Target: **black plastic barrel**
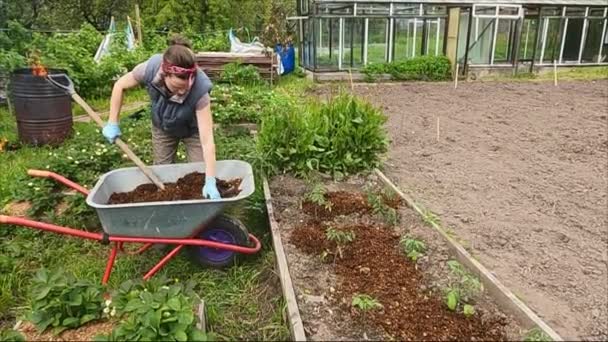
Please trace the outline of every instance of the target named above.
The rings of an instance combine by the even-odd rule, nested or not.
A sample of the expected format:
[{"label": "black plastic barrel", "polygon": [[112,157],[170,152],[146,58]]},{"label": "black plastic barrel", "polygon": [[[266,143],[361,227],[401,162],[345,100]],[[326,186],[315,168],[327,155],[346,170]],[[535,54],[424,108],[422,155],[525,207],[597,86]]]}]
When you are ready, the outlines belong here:
[{"label": "black plastic barrel", "polygon": [[[16,117],[19,137],[22,142],[35,145],[57,145],[64,141],[72,132],[73,122],[71,106],[71,98],[66,91],[58,88],[50,83],[46,78],[33,75],[32,69],[16,69],[11,75],[9,87],[11,104]],[[48,69],[49,75],[66,73],[66,70]]]}]

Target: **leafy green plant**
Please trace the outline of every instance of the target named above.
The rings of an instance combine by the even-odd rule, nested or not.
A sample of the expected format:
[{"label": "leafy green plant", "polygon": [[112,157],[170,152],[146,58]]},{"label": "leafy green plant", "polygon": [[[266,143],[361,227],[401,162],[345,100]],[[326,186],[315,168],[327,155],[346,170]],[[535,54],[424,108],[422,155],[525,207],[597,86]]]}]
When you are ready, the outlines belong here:
[{"label": "leafy green plant", "polygon": [[32,280],[31,297],[31,311],[29,318],[39,331],[43,331],[52,326],[56,334],[66,329],[76,328],[86,323],[100,318],[102,311],[102,288],[87,281],[79,281],[71,274],[66,273],[61,269],[50,273],[45,269],[40,269]]},{"label": "leafy green plant", "polygon": [[317,183],[313,185],[312,190],[305,196],[309,201],[319,206],[324,208],[328,211],[331,211],[332,207],[332,202],[327,200],[326,195],[326,190],[322,183]]},{"label": "leafy green plant", "polygon": [[381,75],[386,74],[390,74],[392,79],[397,80],[413,80],[440,81],[449,80],[451,77],[451,65],[449,59],[444,56],[419,56],[419,57],[397,62],[368,64],[361,70],[366,76],[366,81],[375,81]]},{"label": "leafy green plant", "polygon": [[185,286],[180,283],[172,283],[165,280],[159,280],[146,283],[129,281],[122,284],[113,296],[113,300],[110,304],[112,310],[116,310],[117,315],[124,318],[111,334],[98,336],[97,341],[191,341],[208,341],[208,336],[196,328],[196,322],[194,314],[194,302],[192,289],[193,283]]},{"label": "leafy green plant", "polygon": [[413,261],[416,262],[421,255],[426,251],[426,246],[424,242],[410,236],[406,235],[400,239],[400,244],[407,256],[409,258]]},{"label": "leafy green plant", "polygon": [[439,225],[442,223],[441,222],[439,218],[436,214],[429,210],[423,209],[423,215],[422,219],[424,223],[432,227],[435,225]]},{"label": "leafy green plant", "polygon": [[341,259],[343,255],[343,248],[345,245],[354,241],[356,237],[355,233],[351,231],[343,231],[330,227],[326,229],[326,240],[336,243],[336,253],[333,255],[339,256]]},{"label": "leafy green plant", "polygon": [[382,304],[374,298],[368,295],[364,294],[358,294],[353,296],[351,304],[354,307],[362,311],[368,311],[374,309],[379,309],[384,308]]},{"label": "leafy green plant", "polygon": [[539,328],[533,328],[526,333],[523,338],[523,341],[530,342],[544,342],[553,341],[550,336],[549,336],[543,331]]},{"label": "leafy green plant", "polygon": [[386,119],[382,112],[367,103],[348,94],[342,94],[325,103],[313,103],[303,108],[287,103],[276,109],[272,115],[264,116],[258,139],[257,147],[261,157],[266,160],[267,166],[264,171],[268,173],[277,173],[283,171],[292,172],[300,176],[319,171],[339,178],[347,174],[373,169],[379,165],[382,155],[387,151],[388,141],[383,126]]},{"label": "leafy green plant", "polygon": [[381,218],[385,222],[390,226],[395,226],[399,221],[399,215],[396,209],[391,207],[386,204],[385,200],[384,195],[379,195],[374,192],[370,190],[371,191],[367,191],[367,196],[368,202],[372,208],[373,213]]},{"label": "leafy green plant", "polygon": [[445,292],[445,301],[448,308],[453,311],[456,311],[458,307],[462,306],[463,312],[467,317],[475,313],[474,308],[470,303],[472,303],[477,295],[483,288],[478,278],[469,273],[460,263],[454,260],[449,260],[447,264],[451,272],[450,283]]},{"label": "leafy green plant", "polygon": [[10,341],[15,342],[20,342],[25,341],[25,337],[19,332],[11,329],[7,329],[5,330],[1,330],[0,333],[0,341],[2,342],[6,341],[6,342]]},{"label": "leafy green plant", "polygon": [[224,65],[219,81],[228,83],[232,85],[250,86],[254,86],[259,85],[264,83],[260,75],[258,70],[255,66],[251,65],[245,65],[239,62],[235,62]]}]

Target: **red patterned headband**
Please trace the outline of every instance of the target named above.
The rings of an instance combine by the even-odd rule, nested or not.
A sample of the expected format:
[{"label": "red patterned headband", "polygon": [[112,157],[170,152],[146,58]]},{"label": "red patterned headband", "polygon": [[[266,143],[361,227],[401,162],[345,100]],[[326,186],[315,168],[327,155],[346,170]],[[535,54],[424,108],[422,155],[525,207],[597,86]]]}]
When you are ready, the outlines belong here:
[{"label": "red patterned headband", "polygon": [[195,73],[197,69],[196,65],[190,68],[183,68],[172,64],[165,61],[163,61],[162,65],[162,69],[164,73],[171,74],[187,74],[191,75]]}]

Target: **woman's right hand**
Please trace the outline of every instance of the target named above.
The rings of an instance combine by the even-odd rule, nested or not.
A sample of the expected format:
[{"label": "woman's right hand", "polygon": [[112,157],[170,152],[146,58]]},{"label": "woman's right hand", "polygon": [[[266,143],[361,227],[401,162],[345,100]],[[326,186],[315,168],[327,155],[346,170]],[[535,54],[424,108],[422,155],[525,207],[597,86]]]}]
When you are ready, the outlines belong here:
[{"label": "woman's right hand", "polygon": [[107,139],[110,144],[114,143],[117,137],[121,136],[121,132],[118,123],[110,122],[109,122],[103,127],[102,132],[103,136]]}]

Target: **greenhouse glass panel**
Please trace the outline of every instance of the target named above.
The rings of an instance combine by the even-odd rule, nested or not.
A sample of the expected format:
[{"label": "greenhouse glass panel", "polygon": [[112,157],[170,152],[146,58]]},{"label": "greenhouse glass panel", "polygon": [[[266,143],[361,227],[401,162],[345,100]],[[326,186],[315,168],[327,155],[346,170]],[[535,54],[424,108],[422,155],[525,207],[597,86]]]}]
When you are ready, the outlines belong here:
[{"label": "greenhouse glass panel", "polygon": [[445,32],[445,18],[438,18],[436,19],[427,19],[426,22],[427,27],[426,34],[426,45],[425,54],[435,56],[442,55],[443,53],[444,38]]},{"label": "greenhouse glass panel", "polygon": [[494,58],[494,63],[508,63],[512,62],[512,50],[517,20],[508,19],[504,19],[500,18],[498,21],[498,26],[496,34],[496,38]]},{"label": "greenhouse glass panel", "polygon": [[339,15],[353,15],[353,4],[334,4],[330,3],[326,4],[317,4],[317,13],[321,15],[332,15],[330,14]]},{"label": "greenhouse glass panel", "polygon": [[[534,52],[534,48],[536,41],[537,26],[539,21],[537,18],[525,18],[522,29],[519,56],[520,60],[529,60],[533,58]],[[537,55],[538,58],[538,52]]]},{"label": "greenhouse glass panel", "polygon": [[519,14],[519,8],[516,6],[500,6],[499,9],[499,15],[502,16],[518,16]]},{"label": "greenhouse glass panel", "polygon": [[561,18],[544,18],[543,21],[543,26],[541,29],[543,33],[541,44],[541,63],[553,63],[553,60],[559,59],[559,54],[561,43],[560,29],[561,23]]},{"label": "greenhouse glass panel", "polygon": [[445,6],[429,5],[425,5],[424,7],[424,11],[426,15],[447,15],[447,7]]},{"label": "greenhouse glass panel", "polygon": [[495,23],[497,19],[491,18],[476,18],[477,23],[473,23],[478,27],[476,34],[471,37],[471,43],[469,47],[469,59],[472,64],[490,64]]},{"label": "greenhouse glass panel", "polygon": [[387,16],[390,14],[390,9],[389,4],[373,3],[357,3],[357,15],[358,15]]},{"label": "greenhouse glass panel", "polygon": [[475,11],[475,15],[492,16],[496,15],[496,6],[476,6]]},{"label": "greenhouse glass panel", "polygon": [[367,59],[368,63],[382,63],[386,61],[387,38],[388,32],[387,28],[389,20],[385,19],[369,19],[368,38],[368,42],[367,51],[368,55]]},{"label": "greenhouse glass panel", "polygon": [[601,51],[599,62],[602,63],[607,63],[608,61],[608,26],[606,23],[604,26],[604,39],[602,47],[602,53]]},{"label": "greenhouse glass panel", "polygon": [[303,29],[302,48],[303,48],[302,55],[302,65],[308,68],[313,68],[313,58],[312,33],[311,20],[307,19],[302,20]]},{"label": "greenhouse glass panel", "polygon": [[[467,50],[467,38],[470,16],[470,11],[461,11],[459,21],[458,37],[457,44],[458,44],[457,49],[457,58],[459,62],[463,60]],[[472,39],[476,39],[473,36]]]},{"label": "greenhouse glass panel", "polygon": [[338,65],[339,44],[339,19],[335,19],[317,18],[315,24],[318,26],[315,28],[317,37],[316,38],[316,64],[318,68],[328,69],[326,68],[337,69]]},{"label": "greenhouse glass panel", "polygon": [[354,67],[358,67],[363,65],[363,52],[364,30],[364,18],[344,18],[344,36],[343,40],[344,44],[343,53],[343,59],[342,64],[343,68]]},{"label": "greenhouse glass panel", "polygon": [[562,14],[562,9],[559,7],[542,7],[541,10],[541,16],[561,16]]},{"label": "greenhouse glass panel", "polygon": [[396,15],[404,15],[417,16],[421,15],[420,10],[420,5],[418,4],[408,4],[398,3],[393,5],[393,14]]},{"label": "greenhouse glass panel", "polygon": [[585,43],[581,60],[582,63],[597,63],[600,51],[600,46],[602,42],[602,34],[604,26],[604,19],[590,19],[588,22],[588,28]]},{"label": "greenhouse glass panel", "polygon": [[411,58],[412,46],[413,40],[411,36],[410,38],[409,23],[410,19],[395,19],[394,38],[394,53],[393,60],[397,61],[406,59]]},{"label": "greenhouse glass panel", "polygon": [[588,17],[601,18],[605,17],[604,16],[604,8],[600,7],[596,7],[594,8],[589,8],[589,10]]},{"label": "greenhouse glass panel", "polygon": [[563,47],[562,60],[564,62],[577,62],[579,56],[580,46],[585,19],[579,18],[575,19],[569,18],[567,22],[567,26],[565,38]]},{"label": "greenhouse glass panel", "polygon": [[586,8],[584,7],[567,7],[566,10],[566,17],[584,17],[585,15]]}]

